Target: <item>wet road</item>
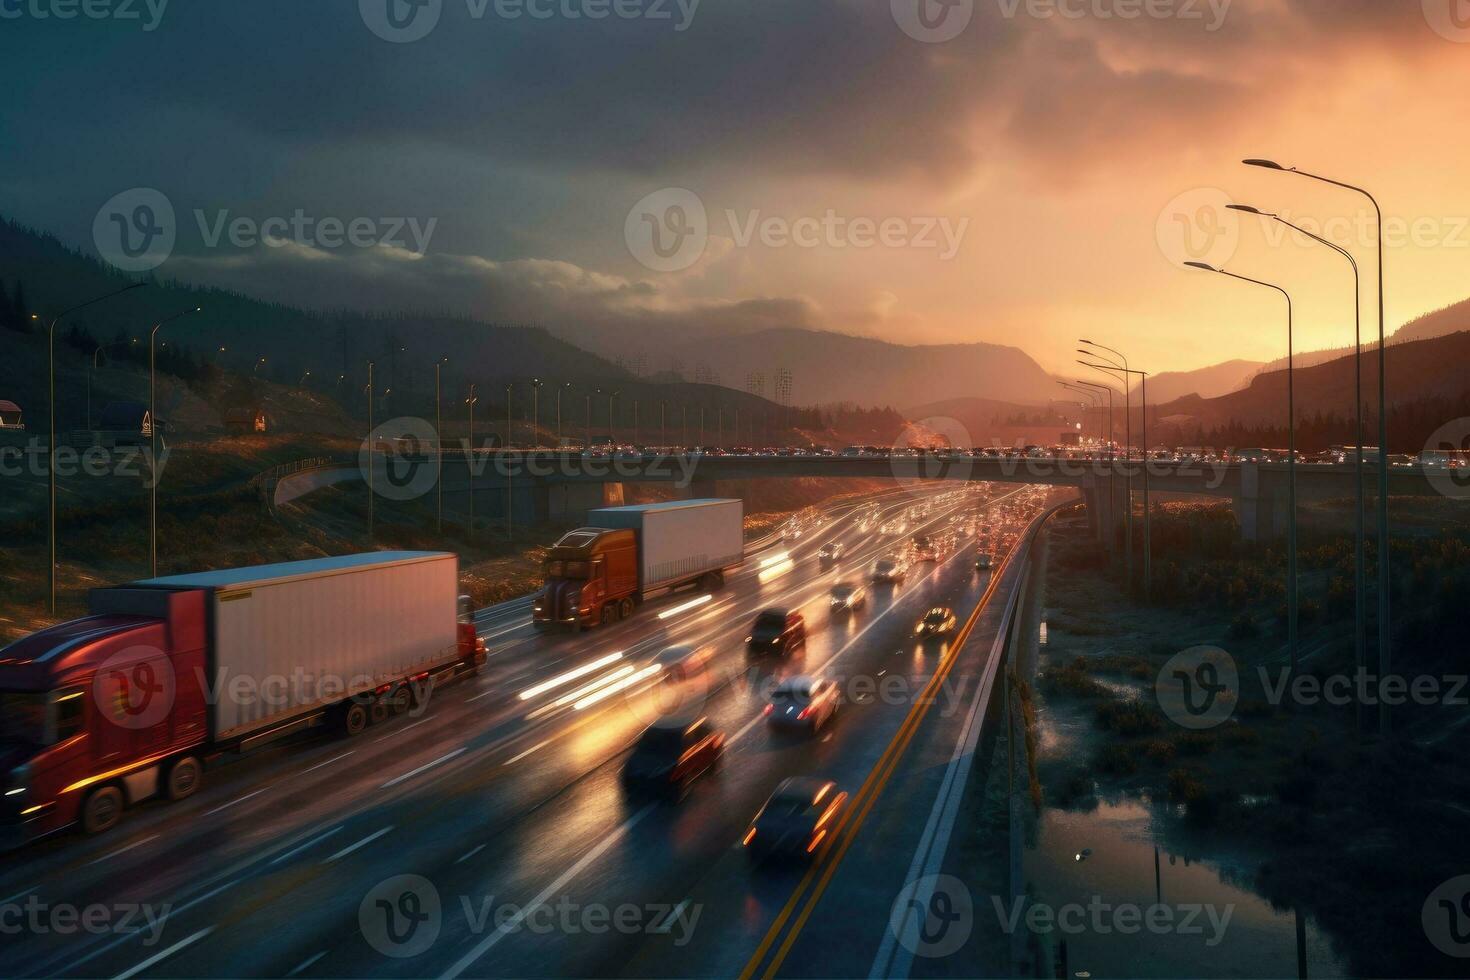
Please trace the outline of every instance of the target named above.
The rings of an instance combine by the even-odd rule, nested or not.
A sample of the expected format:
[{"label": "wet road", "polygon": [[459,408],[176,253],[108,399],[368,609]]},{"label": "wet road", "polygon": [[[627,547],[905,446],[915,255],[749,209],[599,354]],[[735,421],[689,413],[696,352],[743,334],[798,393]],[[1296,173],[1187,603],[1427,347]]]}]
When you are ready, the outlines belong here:
[{"label": "wet road", "polygon": [[[181,805],[148,804],[130,813],[117,833],[94,839],[63,836],[6,857],[0,871],[0,908],[21,910],[6,920],[6,975],[138,976],[613,976],[860,975],[904,952],[884,939],[887,910],[942,827],[943,803],[955,789],[954,759],[965,746],[997,619],[1015,585],[1013,569],[976,574],[972,538],[942,561],[914,565],[904,584],[872,587],[867,606],[848,617],[829,617],[825,593],[837,579],[863,579],[869,562],[905,539],[880,535],[881,525],[924,502],[931,510],[905,533],[949,526],[951,515],[972,515],[991,492],[937,488],[878,498],[876,516],[846,504],[800,538],[755,555],[709,600],[689,608],[692,592],[655,600],[628,622],[578,635],[541,636],[531,629],[526,601],[487,610],[478,621],[492,655],[481,676],[435,693],[425,712],[390,720],[357,738],[305,737],[211,768],[203,792]],[[626,797],[617,777],[628,747],[649,722],[671,708],[702,713],[730,739],[723,765],[675,804]],[[811,865],[751,868],[740,842],[749,821],[780,779],[819,774],[853,795],[850,815]],[[799,672],[833,678],[846,694],[834,723],[815,737],[776,735],[761,720],[772,680]],[[803,610],[810,634],[806,648],[785,662],[747,664],[742,641],[756,612],[774,606]],[[673,686],[648,666],[659,650],[674,642],[715,644],[718,658],[706,679]],[[960,657],[943,641],[917,641],[913,624],[932,605],[951,605],[970,637]],[[996,525],[995,510],[1015,508],[1014,521],[1041,509],[1032,490],[997,489],[982,527]],[[821,570],[815,552],[828,541],[842,541],[849,551],[837,569]]]}]

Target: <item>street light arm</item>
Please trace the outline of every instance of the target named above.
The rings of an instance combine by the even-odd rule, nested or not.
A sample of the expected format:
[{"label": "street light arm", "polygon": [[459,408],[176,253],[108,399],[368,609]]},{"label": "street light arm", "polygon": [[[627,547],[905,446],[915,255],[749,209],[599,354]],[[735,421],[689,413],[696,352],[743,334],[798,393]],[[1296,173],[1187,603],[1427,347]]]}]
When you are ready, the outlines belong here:
[{"label": "street light arm", "polygon": [[[1121,352],[1111,348],[1083,338],[1080,342],[1087,346],[1100,349],[1116,356],[1121,362],[1123,367],[1126,369],[1128,365],[1128,360]],[[1094,353],[1089,353],[1089,356],[1101,356]],[[1105,360],[1111,360],[1108,358],[1102,358]]]},{"label": "street light arm", "polygon": [[62,319],[72,313],[91,306],[121,294],[146,285],[142,282],[138,282],[89,300],[62,311],[53,318],[51,322],[52,329]]}]

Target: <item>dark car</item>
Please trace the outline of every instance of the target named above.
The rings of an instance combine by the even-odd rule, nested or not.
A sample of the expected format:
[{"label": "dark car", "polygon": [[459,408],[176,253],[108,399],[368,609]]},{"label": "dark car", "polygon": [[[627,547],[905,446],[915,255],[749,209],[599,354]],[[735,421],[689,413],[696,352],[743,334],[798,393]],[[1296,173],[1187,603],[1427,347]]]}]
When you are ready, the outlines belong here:
[{"label": "dark car", "polygon": [[832,542],[820,549],[818,553],[819,564],[821,568],[829,568],[836,564],[843,556],[846,548],[839,542]]},{"label": "dark car", "polygon": [[923,636],[942,636],[949,635],[954,629],[956,625],[956,616],[949,607],[934,607],[919,622],[916,627],[916,635]]},{"label": "dark car", "polygon": [[758,813],[743,839],[747,854],[755,862],[774,855],[789,855],[804,859],[810,858],[823,843],[833,835],[833,828],[848,798],[846,792],[840,792],[833,782],[807,777],[792,777],[783,781]]},{"label": "dark car", "polygon": [[632,789],[654,791],[681,796],[695,779],[712,770],[718,763],[725,749],[726,737],[713,729],[705,718],[690,719],[682,716],[670,716],[661,719],[646,729],[623,767],[622,776],[624,785]]},{"label": "dark car", "polygon": [[781,609],[768,609],[758,615],[746,640],[748,653],[752,655],[771,655],[786,656],[795,649],[804,645],[805,641],[804,619],[799,612],[791,612]]}]

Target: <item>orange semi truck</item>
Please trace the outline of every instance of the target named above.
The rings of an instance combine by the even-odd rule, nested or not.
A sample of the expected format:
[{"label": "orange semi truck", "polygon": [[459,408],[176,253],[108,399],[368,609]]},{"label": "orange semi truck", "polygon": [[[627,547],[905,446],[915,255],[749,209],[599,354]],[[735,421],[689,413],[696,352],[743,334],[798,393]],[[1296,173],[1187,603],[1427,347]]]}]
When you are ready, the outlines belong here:
[{"label": "orange semi truck", "polygon": [[636,607],[650,597],[685,586],[714,589],[723,583],[724,573],[740,566],[743,556],[743,501],[736,499],[699,499],[596,509],[588,512],[588,525],[566,533],[550,550],[543,565],[545,584],[533,601],[533,619],[537,629],[569,628],[578,630],[600,624],[609,624],[632,615]]},{"label": "orange semi truck", "polygon": [[0,651],[0,849],[76,824],[89,833],[116,825],[126,807],[154,797],[182,800],[200,788],[206,760],[322,725],[350,735],[426,699],[434,684],[477,670],[487,655],[459,587],[457,555],[431,552],[379,552],[150,579],[91,592],[90,616],[39,631]]}]

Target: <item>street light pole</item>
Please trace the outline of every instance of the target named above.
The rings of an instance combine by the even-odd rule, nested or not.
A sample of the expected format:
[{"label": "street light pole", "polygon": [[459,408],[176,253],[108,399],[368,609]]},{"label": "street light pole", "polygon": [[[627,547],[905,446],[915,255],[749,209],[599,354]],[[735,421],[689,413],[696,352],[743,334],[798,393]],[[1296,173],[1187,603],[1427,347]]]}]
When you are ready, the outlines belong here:
[{"label": "street light pole", "polygon": [[368,364],[367,396],[368,452],[368,467],[367,477],[369,494],[368,501],[368,537],[371,544],[375,537],[375,482],[374,475],[375,467],[376,439],[374,433],[374,405],[375,401],[374,380],[375,362],[370,360]]},{"label": "street light pole", "polygon": [[539,391],[543,384],[542,380],[533,378],[530,383],[533,393],[533,406],[530,447],[533,449],[539,446]]},{"label": "street light pole", "polygon": [[[1097,348],[1117,356],[1125,373],[1121,379],[1125,403],[1125,427],[1124,468],[1126,505],[1124,509],[1124,525],[1126,544],[1125,554],[1126,570],[1130,591],[1133,586],[1134,553],[1132,476],[1131,455],[1132,451],[1131,430],[1131,378],[1126,372],[1128,365],[1127,358],[1120,353],[1086,339],[1079,341],[1089,348]],[[1089,349],[1078,349],[1077,352],[1090,357],[1099,357],[1112,363],[1110,359]],[[1117,365],[1109,372],[1111,377],[1117,378]],[[1144,517],[1146,525],[1150,517],[1146,512]]]},{"label": "street light pole", "polygon": [[[584,447],[584,451],[590,451],[592,443],[592,396],[593,392],[588,392],[585,397],[586,401],[585,408],[585,418],[586,434]],[[600,393],[600,388],[594,390]]]},{"label": "street light pole", "polygon": [[448,358],[442,357],[434,364],[435,378],[435,411],[436,455],[438,476],[436,482],[436,529],[438,534],[442,536],[443,530],[443,481],[444,477],[443,464],[443,436],[441,398],[441,368]]},{"label": "street light pole", "polygon": [[[1099,364],[1087,361],[1078,361],[1079,364],[1117,376],[1121,374],[1125,389],[1133,375],[1140,377],[1141,407],[1141,431],[1143,474],[1143,568],[1145,600],[1151,599],[1152,568],[1151,553],[1151,534],[1149,454],[1147,446],[1147,402],[1146,383],[1148,372],[1124,366],[1120,367],[1115,364]],[[1131,570],[1132,543],[1130,535],[1129,557]],[[1089,356],[1101,356],[1092,351]],[[1131,512],[1131,494],[1128,508]]]},{"label": "street light pole", "polygon": [[1108,458],[1112,460],[1114,443],[1113,436],[1114,431],[1113,422],[1113,400],[1114,390],[1111,386],[1103,385],[1077,379],[1074,383],[1090,388],[1098,389],[1106,392],[1108,400],[1107,440],[1108,450]]},{"label": "street light pole", "polygon": [[[1362,395],[1360,270],[1355,258],[1348,250],[1275,214],[1244,205],[1231,204],[1230,209],[1253,214],[1276,221],[1333,250],[1347,260],[1353,272],[1355,320],[1354,340],[1355,418],[1356,422],[1354,483],[1355,487],[1355,661],[1360,675],[1367,669],[1366,648],[1366,594],[1365,501],[1363,444],[1365,432]],[[1362,704],[1360,700],[1357,704],[1360,732]]]},{"label": "street light pole", "polygon": [[473,542],[475,533],[474,508],[475,498],[475,480],[476,468],[473,463],[473,457],[475,452],[474,433],[474,409],[477,399],[477,387],[476,383],[471,383],[466,401],[468,408],[468,444],[466,456],[466,463],[468,471],[469,498],[468,507],[468,523],[467,536],[469,541]]},{"label": "street light pole", "polygon": [[159,427],[156,409],[156,336],[161,327],[184,316],[202,311],[200,307],[194,307],[177,313],[158,322],[152,327],[149,337],[149,413],[150,457],[149,465],[150,477],[149,528],[150,577],[157,577],[157,529],[156,506],[159,475],[157,466],[158,450],[157,444]]},{"label": "street light pole", "polygon": [[1287,310],[1288,455],[1288,637],[1292,676],[1296,675],[1298,664],[1298,610],[1299,598],[1297,538],[1296,458],[1294,394],[1294,357],[1292,300],[1289,293],[1280,286],[1237,274],[1199,262],[1187,262],[1188,266],[1215,273],[1277,291],[1285,298]]},{"label": "street light pole", "polygon": [[[1295,174],[1354,192],[1368,199],[1375,211],[1377,232],[1378,351],[1379,440],[1377,522],[1378,550],[1378,567],[1377,571],[1379,671],[1380,678],[1389,676],[1392,668],[1390,617],[1390,534],[1388,512],[1388,443],[1386,385],[1385,289],[1382,209],[1375,197],[1364,188],[1298,169],[1283,167],[1273,161],[1261,159],[1242,160],[1245,165]],[[1387,737],[1391,732],[1391,709],[1386,700],[1380,698],[1379,715],[1380,736]]]},{"label": "street light pole", "polygon": [[512,515],[513,503],[513,487],[511,477],[510,437],[512,421],[512,397],[514,381],[506,384],[507,410],[507,440],[502,450],[501,457],[505,462],[506,492],[506,521],[507,542],[513,539]]},{"label": "street light pole", "polygon": [[57,511],[56,434],[55,361],[54,340],[55,328],[62,319],[72,313],[142,286],[142,281],[102,295],[62,311],[50,320],[48,327],[48,390],[49,412],[48,472],[49,485],[48,546],[49,610],[53,615],[56,611],[56,566],[57,558],[56,517]]}]

